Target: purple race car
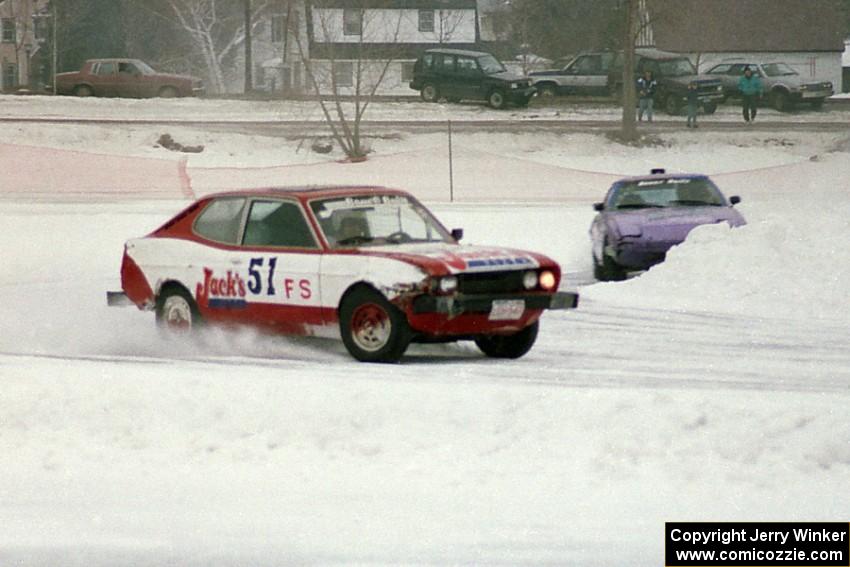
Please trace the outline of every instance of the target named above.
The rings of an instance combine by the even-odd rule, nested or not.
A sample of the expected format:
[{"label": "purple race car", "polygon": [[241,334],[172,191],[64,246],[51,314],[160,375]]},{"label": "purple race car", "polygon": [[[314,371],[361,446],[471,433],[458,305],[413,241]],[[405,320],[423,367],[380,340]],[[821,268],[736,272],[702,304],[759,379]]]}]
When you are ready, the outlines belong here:
[{"label": "purple race car", "polygon": [[727,199],[705,174],[666,174],[663,169],[652,169],[652,175],[622,179],[614,183],[609,190],[603,203],[596,203],[593,208],[600,213],[595,217],[590,230],[595,277],[602,281],[614,281],[624,279],[628,271],[643,270],[663,261],[667,252],[671,247],[684,241],[690,231],[698,225],[728,222],[733,228],[747,223],[733,206],[740,202],[740,197],[734,196]]}]

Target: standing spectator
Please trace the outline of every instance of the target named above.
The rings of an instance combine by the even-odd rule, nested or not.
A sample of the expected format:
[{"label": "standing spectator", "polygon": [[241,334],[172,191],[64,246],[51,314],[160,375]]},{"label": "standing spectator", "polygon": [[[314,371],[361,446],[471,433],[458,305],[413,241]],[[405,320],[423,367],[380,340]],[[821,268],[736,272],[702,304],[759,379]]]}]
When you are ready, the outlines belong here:
[{"label": "standing spectator", "polygon": [[642,77],[637,80],[637,91],[639,102],[638,120],[642,122],[645,112],[649,122],[652,122],[653,116],[654,97],[657,87],[657,83],[654,79],[651,72],[647,70]]},{"label": "standing spectator", "polygon": [[759,76],[753,73],[752,69],[746,67],[743,75],[738,82],[738,88],[742,95],[742,109],[745,122],[752,123],[756,117],[758,100],[763,94],[763,90],[762,83]]},{"label": "standing spectator", "polygon": [[691,81],[688,85],[687,90],[687,128],[698,128],[697,123],[697,112],[699,103],[697,86],[695,82]]}]

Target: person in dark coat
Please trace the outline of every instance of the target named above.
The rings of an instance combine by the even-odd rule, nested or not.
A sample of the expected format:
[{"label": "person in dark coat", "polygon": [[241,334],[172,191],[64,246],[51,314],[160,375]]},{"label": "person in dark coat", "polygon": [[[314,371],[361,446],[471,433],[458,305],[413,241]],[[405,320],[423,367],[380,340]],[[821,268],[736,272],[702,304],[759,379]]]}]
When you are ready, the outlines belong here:
[{"label": "person in dark coat", "polygon": [[742,111],[745,122],[749,123],[753,122],[756,116],[758,100],[763,96],[763,88],[761,80],[758,74],[754,74],[751,68],[746,67],[743,74],[738,81],[738,88],[742,96]]},{"label": "person in dark coat", "polygon": [[697,123],[697,115],[699,102],[698,91],[696,83],[692,81],[688,84],[687,91],[687,128],[698,128]]},{"label": "person in dark coat", "polygon": [[639,107],[638,114],[638,120],[642,122],[645,113],[649,122],[651,122],[653,118],[654,95],[657,88],[657,83],[653,77],[651,71],[645,71],[643,76],[637,80],[637,91]]}]

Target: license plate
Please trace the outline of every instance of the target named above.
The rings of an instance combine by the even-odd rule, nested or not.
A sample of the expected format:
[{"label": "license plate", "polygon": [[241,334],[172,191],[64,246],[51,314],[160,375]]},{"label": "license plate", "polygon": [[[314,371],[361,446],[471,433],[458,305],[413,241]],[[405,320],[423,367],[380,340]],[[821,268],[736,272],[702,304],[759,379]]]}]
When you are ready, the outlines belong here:
[{"label": "license plate", "polygon": [[489,316],[489,320],[516,320],[522,317],[525,310],[525,304],[524,300],[521,299],[517,300],[494,300],[491,309]]}]

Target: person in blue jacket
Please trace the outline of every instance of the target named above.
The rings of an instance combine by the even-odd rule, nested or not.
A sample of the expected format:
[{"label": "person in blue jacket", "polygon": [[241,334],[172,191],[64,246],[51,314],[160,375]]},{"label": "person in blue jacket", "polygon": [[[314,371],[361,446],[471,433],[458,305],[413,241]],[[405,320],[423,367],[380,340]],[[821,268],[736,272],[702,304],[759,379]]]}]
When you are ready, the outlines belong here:
[{"label": "person in blue jacket", "polygon": [[763,96],[763,88],[761,80],[758,75],[753,73],[752,69],[746,67],[743,74],[738,81],[738,88],[742,96],[742,109],[745,122],[752,123],[756,117],[758,100]]}]

